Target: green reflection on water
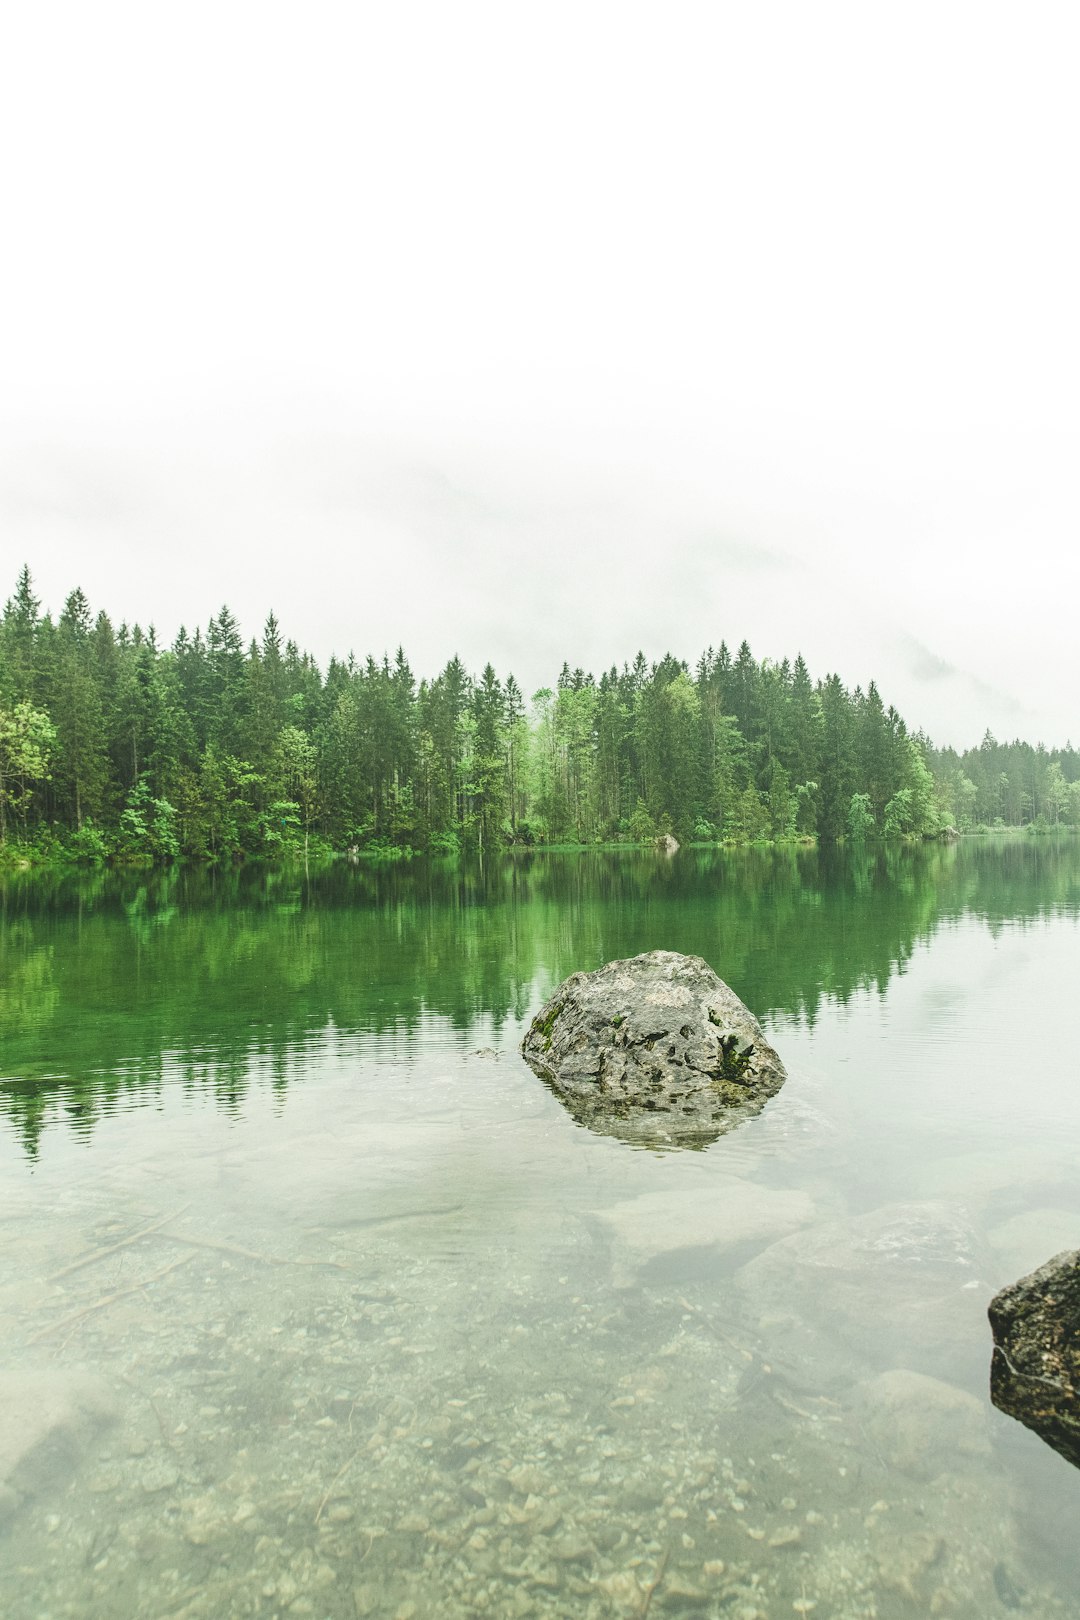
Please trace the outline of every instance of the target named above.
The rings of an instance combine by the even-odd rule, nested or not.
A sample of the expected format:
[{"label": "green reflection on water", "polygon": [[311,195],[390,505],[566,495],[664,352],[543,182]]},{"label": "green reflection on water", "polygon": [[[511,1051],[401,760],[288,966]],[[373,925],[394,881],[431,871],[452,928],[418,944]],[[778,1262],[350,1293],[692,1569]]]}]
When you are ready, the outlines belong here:
[{"label": "green reflection on water", "polygon": [[858,989],[884,986],[943,921],[972,912],[994,926],[1080,910],[1080,843],[1015,840],[853,850],[682,851],[676,858],[616,853],[509,857],[480,868],[439,861],[380,867],[341,863],[312,874],[256,868],[9,878],[0,888],[0,1109],[31,1157],[39,1153],[43,1128],[58,1121],[83,1134],[114,1107],[157,1096],[166,1070],[186,1087],[214,1094],[226,1110],[240,1107],[255,1055],[286,1086],[291,1052],[329,1024],[344,1032],[392,1033],[406,1049],[425,1015],[436,1014],[466,1038],[482,1018],[497,1030],[522,1020],[567,973],[651,948],[670,948],[704,956],[760,1016],[815,1019],[824,997],[843,1003]]}]

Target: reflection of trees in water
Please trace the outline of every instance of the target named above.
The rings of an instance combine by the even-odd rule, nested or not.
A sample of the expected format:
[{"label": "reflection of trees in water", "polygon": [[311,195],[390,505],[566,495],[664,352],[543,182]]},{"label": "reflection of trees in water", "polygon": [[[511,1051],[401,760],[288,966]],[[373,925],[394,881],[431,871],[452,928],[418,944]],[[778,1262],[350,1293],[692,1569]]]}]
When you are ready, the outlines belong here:
[{"label": "reflection of trees in water", "polygon": [[704,956],[757,1014],[814,1020],[824,997],[844,1002],[860,988],[880,990],[942,919],[971,912],[991,925],[1080,909],[1080,846],[1022,839],[934,846],[682,852],[676,859],[633,853],[508,856],[482,867],[430,861],[385,866],[337,864],[311,874],[255,868],[13,878],[0,892],[0,1034],[7,1080],[0,1082],[0,1106],[32,1154],[45,1122],[63,1120],[85,1133],[101,1115],[178,1082],[229,1110],[240,1106],[254,1071],[283,1090],[301,1045],[332,1027],[346,1034],[389,1034],[407,1050],[426,1015],[436,1015],[467,1040],[478,1021],[519,1021],[569,972],[648,949],[670,948]]}]

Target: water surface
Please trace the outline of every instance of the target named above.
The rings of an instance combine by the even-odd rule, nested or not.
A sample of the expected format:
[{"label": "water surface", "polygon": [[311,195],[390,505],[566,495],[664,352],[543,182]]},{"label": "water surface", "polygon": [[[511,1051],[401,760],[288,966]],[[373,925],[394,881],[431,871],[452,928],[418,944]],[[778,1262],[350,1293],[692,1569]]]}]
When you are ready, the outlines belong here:
[{"label": "water surface", "polygon": [[[1080,1238],[1073,1002],[1080,977],[1080,847],[1017,839],[892,853],[533,857],[472,871],[436,864],[286,873],[128,875],[6,885],[0,942],[0,1612],[14,1620],[128,1616],[559,1616],[915,1617],[1076,1614],[1080,1474],[988,1404],[986,1303],[995,1288]],[[702,954],[761,1017],[790,1078],[760,1116],[701,1152],[643,1152],[578,1126],[517,1054],[525,1022],[566,973],[654,947]]]}]

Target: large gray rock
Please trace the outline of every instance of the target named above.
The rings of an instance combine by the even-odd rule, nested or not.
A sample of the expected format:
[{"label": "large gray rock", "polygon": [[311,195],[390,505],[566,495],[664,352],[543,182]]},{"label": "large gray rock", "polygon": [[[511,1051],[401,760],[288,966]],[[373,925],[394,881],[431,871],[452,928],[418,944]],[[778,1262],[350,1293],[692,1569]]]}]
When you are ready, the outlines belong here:
[{"label": "large gray rock", "polygon": [[783,1084],[786,1072],[754,1016],[701,958],[657,950],[628,960],[615,961],[591,973],[578,972],[564,981],[534,1019],[522,1045],[523,1056],[583,1125],[635,1142],[659,1145],[702,1146],[758,1110]]},{"label": "large gray rock", "polygon": [[1030,1428],[1075,1466],[1080,1467],[1080,1249],[1062,1252],[1029,1275],[1001,1290],[990,1303],[989,1316],[995,1344],[991,1367],[991,1398],[997,1407]]}]

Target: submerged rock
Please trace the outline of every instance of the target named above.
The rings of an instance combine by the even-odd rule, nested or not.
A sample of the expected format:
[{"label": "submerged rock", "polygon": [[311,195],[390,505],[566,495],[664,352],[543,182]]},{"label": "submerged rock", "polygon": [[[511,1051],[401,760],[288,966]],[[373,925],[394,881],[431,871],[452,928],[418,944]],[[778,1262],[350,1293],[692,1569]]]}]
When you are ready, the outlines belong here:
[{"label": "submerged rock", "polygon": [[991,1302],[988,1313],[995,1343],[991,1367],[991,1398],[998,1408],[1030,1428],[1071,1463],[1080,1468],[1080,1249],[1063,1252],[1029,1275],[1001,1290]]},{"label": "submerged rock", "polygon": [[805,1366],[815,1358],[821,1368],[836,1367],[838,1346],[869,1367],[903,1367],[960,1383],[977,1372],[980,1325],[990,1290],[990,1259],[963,1213],[946,1203],[889,1204],[869,1213],[818,1224],[775,1243],[737,1271],[736,1282],[786,1356]]},{"label": "submerged rock", "polygon": [[617,1279],[630,1281],[636,1267],[686,1249],[707,1249],[717,1255],[746,1249],[750,1245],[764,1246],[808,1224],[814,1217],[814,1204],[807,1193],[797,1190],[773,1190],[738,1178],[720,1184],[647,1193],[596,1212],[598,1218],[610,1231],[615,1243]]},{"label": "submerged rock", "polygon": [[981,1470],[990,1451],[985,1404],[967,1391],[931,1376],[897,1367],[862,1383],[855,1392],[854,1408],[873,1450],[888,1466],[918,1479],[929,1480],[947,1471],[954,1472],[965,1459],[971,1467]]},{"label": "submerged rock", "polygon": [[98,1428],[117,1419],[118,1408],[114,1395],[105,1381],[89,1373],[57,1368],[48,1371],[0,1372],[0,1487],[8,1490],[3,1499],[11,1506],[22,1497],[36,1495],[67,1479]]},{"label": "submerged rock", "polygon": [[637,1143],[702,1146],[755,1112],[780,1089],[787,1075],[754,1016],[701,958],[655,950],[628,960],[615,961],[591,973],[578,972],[564,981],[534,1019],[521,1048],[534,1072],[549,1084],[581,1124]]}]

